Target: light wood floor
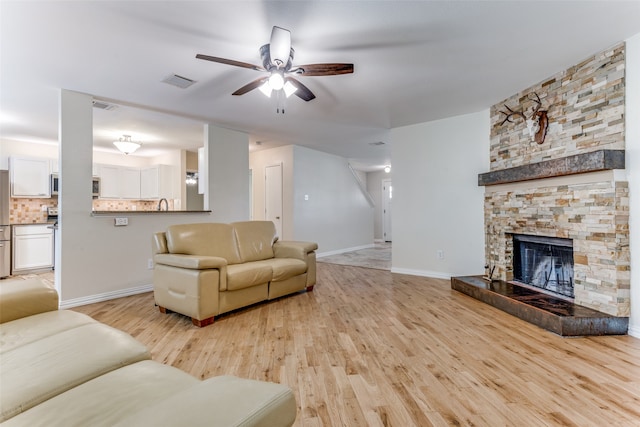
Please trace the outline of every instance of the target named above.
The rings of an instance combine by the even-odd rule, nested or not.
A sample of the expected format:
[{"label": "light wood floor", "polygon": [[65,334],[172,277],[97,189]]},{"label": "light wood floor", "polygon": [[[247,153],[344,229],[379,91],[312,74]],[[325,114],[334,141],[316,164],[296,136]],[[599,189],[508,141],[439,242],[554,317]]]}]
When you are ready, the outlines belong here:
[{"label": "light wood floor", "polygon": [[449,281],[393,274],[387,271],[318,263],[318,283],[313,292],[294,295],[219,317],[213,325],[200,329],[192,326],[190,319],[175,314],[163,315],[155,309],[151,293],[75,308],[106,323],[126,331],[148,346],[154,359],[179,368],[201,378],[226,374],[287,384],[294,390],[299,408],[295,426],[590,426],[640,426],[640,340],[628,336],[579,338],[561,338],[450,289]]}]

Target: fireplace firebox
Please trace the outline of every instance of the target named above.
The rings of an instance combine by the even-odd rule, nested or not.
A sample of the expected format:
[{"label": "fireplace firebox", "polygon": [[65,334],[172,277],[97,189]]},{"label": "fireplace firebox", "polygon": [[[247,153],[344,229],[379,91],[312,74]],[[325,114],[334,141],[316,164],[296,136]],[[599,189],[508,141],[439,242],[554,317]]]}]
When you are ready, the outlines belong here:
[{"label": "fireplace firebox", "polygon": [[513,274],[514,280],[527,285],[536,287],[555,294],[570,298],[574,298],[574,276],[573,243],[572,239],[513,234]]}]

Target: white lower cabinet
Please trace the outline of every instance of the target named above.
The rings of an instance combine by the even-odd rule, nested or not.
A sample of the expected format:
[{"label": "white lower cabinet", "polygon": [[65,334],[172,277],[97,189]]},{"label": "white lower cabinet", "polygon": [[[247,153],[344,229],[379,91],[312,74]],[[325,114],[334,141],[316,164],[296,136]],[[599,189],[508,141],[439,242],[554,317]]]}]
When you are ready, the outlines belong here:
[{"label": "white lower cabinet", "polygon": [[53,231],[48,224],[38,224],[36,225],[13,225],[13,253],[12,274],[18,274],[37,270],[53,269],[54,261],[54,238]]}]

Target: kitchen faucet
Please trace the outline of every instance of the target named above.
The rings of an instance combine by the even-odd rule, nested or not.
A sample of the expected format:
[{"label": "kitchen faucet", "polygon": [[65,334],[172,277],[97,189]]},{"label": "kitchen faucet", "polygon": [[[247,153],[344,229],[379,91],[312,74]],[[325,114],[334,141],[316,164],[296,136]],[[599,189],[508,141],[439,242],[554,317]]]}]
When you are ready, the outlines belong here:
[{"label": "kitchen faucet", "polygon": [[162,203],[164,200],[165,211],[168,211],[168,202],[166,198],[162,198],[161,200],[160,198],[157,208],[158,211],[164,210],[162,208]]}]

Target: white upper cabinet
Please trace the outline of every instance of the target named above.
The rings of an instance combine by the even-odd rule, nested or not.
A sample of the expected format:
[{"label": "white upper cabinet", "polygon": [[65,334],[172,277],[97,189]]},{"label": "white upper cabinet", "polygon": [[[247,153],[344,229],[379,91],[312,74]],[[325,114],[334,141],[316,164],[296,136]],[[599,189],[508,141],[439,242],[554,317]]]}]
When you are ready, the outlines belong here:
[{"label": "white upper cabinet", "polygon": [[100,180],[100,199],[140,199],[140,169],[109,165],[99,165],[98,169]]},{"label": "white upper cabinet", "polygon": [[122,198],[127,199],[131,199],[140,200],[140,188],[141,176],[140,169],[136,168],[121,168],[120,173],[120,193]]},{"label": "white upper cabinet", "polygon": [[143,200],[148,200],[165,198],[169,199],[174,197],[173,186],[173,170],[172,166],[166,165],[156,165],[151,167],[145,168],[140,171],[140,198]]},{"label": "white upper cabinet", "polygon": [[119,172],[120,168],[116,166],[106,165],[100,165],[98,169],[100,180],[100,198],[110,199],[113,198],[120,198],[119,185]]},{"label": "white upper cabinet", "polygon": [[50,159],[44,158],[18,157],[10,157],[11,192],[12,197],[47,198],[51,198],[50,187]]}]

